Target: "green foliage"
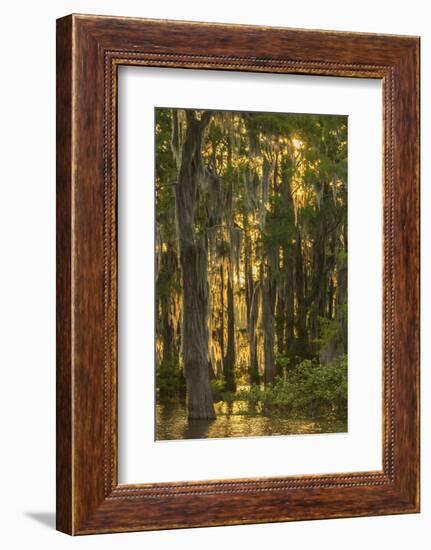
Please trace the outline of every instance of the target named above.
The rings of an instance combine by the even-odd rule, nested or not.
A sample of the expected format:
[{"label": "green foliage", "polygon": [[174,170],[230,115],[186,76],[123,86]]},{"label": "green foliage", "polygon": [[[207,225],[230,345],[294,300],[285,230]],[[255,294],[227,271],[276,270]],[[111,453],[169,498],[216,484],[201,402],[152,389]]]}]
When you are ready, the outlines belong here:
[{"label": "green foliage", "polygon": [[237,395],[238,399],[246,400],[254,405],[261,403],[266,410],[275,410],[295,416],[309,416],[319,417],[333,413],[345,414],[347,407],[347,355],[342,355],[329,366],[322,366],[311,360],[306,360],[292,370],[286,378],[278,377],[275,383],[266,387],[254,385],[248,389],[240,391]]},{"label": "green foliage", "polygon": [[224,393],[225,387],[226,385],[224,380],[214,378],[210,381],[213,399],[216,402],[220,401],[224,399]]},{"label": "green foliage", "polygon": [[276,364],[279,369],[285,369],[290,367],[292,363],[292,361],[290,357],[282,355],[277,355],[276,358]]},{"label": "green foliage", "polygon": [[262,403],[266,401],[265,390],[264,388],[258,385],[253,385],[247,390],[241,390],[239,393],[239,399],[244,399],[248,401],[252,404],[255,405],[259,403]]},{"label": "green foliage", "polygon": [[337,259],[339,264],[341,265],[347,263],[348,257],[347,251],[343,250],[340,250],[337,255]]},{"label": "green foliage", "polygon": [[223,392],[225,388],[225,382],[222,380],[218,379],[214,379],[212,380],[211,381],[211,386],[214,392]]},{"label": "green foliage", "polygon": [[347,324],[347,320],[348,308],[347,304],[343,304],[338,306],[337,313],[337,318],[332,320],[322,317],[318,317],[319,331],[320,336],[319,341],[321,349],[330,342],[334,340],[337,336],[341,334]]},{"label": "green foliage", "polygon": [[184,375],[182,371],[179,367],[177,363],[173,362],[171,364],[163,365],[156,369],[156,387],[158,391],[158,395],[163,398],[169,400],[177,399],[185,395],[185,389],[186,391]]},{"label": "green foliage", "polygon": [[171,148],[171,134],[172,114],[171,109],[159,109],[158,107],[155,111],[155,145],[157,153],[155,157],[156,208],[155,212],[156,230],[164,242],[171,243],[175,248],[177,240],[175,226],[175,181],[177,177],[176,170],[176,165]]}]

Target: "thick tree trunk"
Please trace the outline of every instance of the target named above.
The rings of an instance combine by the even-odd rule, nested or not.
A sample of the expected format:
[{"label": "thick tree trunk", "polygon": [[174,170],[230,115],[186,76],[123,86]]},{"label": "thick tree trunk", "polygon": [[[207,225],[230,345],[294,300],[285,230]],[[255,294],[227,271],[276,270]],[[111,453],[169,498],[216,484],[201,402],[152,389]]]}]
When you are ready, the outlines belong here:
[{"label": "thick tree trunk", "polygon": [[183,308],[182,337],[182,349],[187,389],[188,415],[189,419],[215,419],[215,414],[209,375],[208,332],[208,254],[204,236],[198,237],[195,233],[194,221],[198,187],[203,174],[201,151],[203,134],[210,117],[206,111],[199,120],[193,111],[186,111],[187,129],[178,162],[178,182],[176,186],[176,212],[180,251],[180,259],[182,274]]},{"label": "thick tree trunk", "polygon": [[246,307],[247,311],[248,327],[249,359],[249,378],[250,384],[260,384],[257,354],[257,341],[256,328],[259,311],[259,303],[260,283],[254,283],[253,278],[251,262],[252,256],[252,246],[248,232],[248,220],[246,215],[243,216],[244,234],[244,242],[245,252],[244,257],[245,287]]},{"label": "thick tree trunk", "polygon": [[276,302],[276,313],[275,317],[276,323],[276,329],[277,339],[276,343],[277,349],[278,354],[283,355],[285,348],[285,324],[286,320],[285,313],[286,308],[285,297],[285,291],[286,287],[285,282],[283,279],[277,283],[277,288],[276,293],[277,297]]},{"label": "thick tree trunk", "polygon": [[258,318],[259,306],[260,283],[256,283],[253,288],[250,308],[249,325],[249,374],[250,384],[259,384],[260,379],[259,374],[257,354],[257,342],[256,327]]},{"label": "thick tree trunk", "polygon": [[281,192],[284,217],[290,222],[286,227],[286,231],[285,242],[283,248],[283,272],[284,294],[284,353],[287,355],[291,353],[295,337],[295,247],[294,243],[295,235],[295,217],[292,193],[292,175],[290,162],[286,161],[282,171],[283,177],[283,184],[281,187]]},{"label": "thick tree trunk", "polygon": [[347,295],[348,275],[347,260],[342,260],[338,266],[338,282],[336,304],[336,318],[341,321],[340,331],[341,335],[341,345],[342,353],[347,353],[348,346],[347,337],[347,313],[342,308],[347,308]]},{"label": "thick tree trunk", "polygon": [[271,384],[275,381],[276,371],[274,352],[274,339],[275,334],[274,319],[275,297],[275,283],[272,279],[270,269],[270,267],[266,267],[266,272],[262,277],[262,326],[264,337],[264,381],[265,385]]},{"label": "thick tree trunk", "polygon": [[[174,306],[172,305],[173,298],[171,294],[166,292],[166,290],[161,290],[158,294],[160,305],[161,335],[163,346],[162,364],[164,368],[170,368],[174,367],[173,362],[177,352],[176,345],[175,325],[177,321],[173,318],[172,311]],[[161,265],[158,275],[157,284],[164,289],[165,288],[175,284],[178,274],[177,258],[172,246],[168,243],[166,252],[162,252],[161,257]]]},{"label": "thick tree trunk", "polygon": [[295,320],[294,303],[294,290],[295,286],[294,269],[294,250],[293,246],[290,242],[286,248],[285,256],[286,254],[286,263],[285,267],[286,273],[286,292],[285,301],[286,313],[285,336],[286,353],[290,353],[294,340],[294,324]]},{"label": "thick tree trunk", "polygon": [[334,322],[338,323],[338,329],[333,337],[319,353],[319,359],[322,364],[330,364],[339,356],[347,353],[347,313],[345,309],[347,306],[347,260],[341,259],[337,264],[337,281],[335,313],[335,317]]},{"label": "thick tree trunk", "polygon": [[174,343],[174,330],[168,313],[167,308],[163,307],[165,310],[163,313],[163,330],[162,334],[163,350],[163,354],[162,363],[163,367],[168,368],[173,368],[172,359],[174,355],[173,345]]},{"label": "thick tree trunk", "polygon": [[301,235],[298,228],[297,234],[295,276],[295,286],[297,310],[296,313],[296,330],[298,342],[298,349],[304,350],[307,345],[307,335],[306,322],[307,308],[304,285],[305,280],[304,277],[304,271],[302,251]]},{"label": "thick tree trunk", "polygon": [[209,372],[208,341],[208,330],[207,326],[208,310],[208,294],[206,268],[206,249],[197,245],[183,246],[181,256],[184,294],[183,295],[183,321],[182,342],[185,373],[187,389],[188,415],[189,419],[211,419],[215,418]]},{"label": "thick tree trunk", "polygon": [[[221,283],[220,288],[221,315],[220,320],[220,346],[221,350],[222,362],[223,364],[225,351],[225,346],[224,342],[225,342],[224,334],[225,330],[224,325],[224,316],[225,312],[224,297],[225,292],[224,289],[224,260],[222,259],[220,266],[220,279]],[[225,366],[222,365],[223,371]]]},{"label": "thick tree trunk", "polygon": [[326,317],[326,304],[327,296],[328,274],[326,262],[326,252],[325,227],[322,221],[318,225],[318,227],[313,246],[312,272],[311,277],[311,287],[307,302],[309,310],[309,322],[310,344],[313,352],[316,348],[319,335],[319,326],[318,317]]},{"label": "thick tree trunk", "polygon": [[[234,378],[235,352],[235,332],[234,309],[234,300],[232,278],[232,274],[229,272],[227,291],[227,348],[223,363],[224,375],[227,391],[236,392],[236,386]],[[229,269],[231,270],[231,265]]]},{"label": "thick tree trunk", "polygon": [[253,293],[253,280],[251,264],[251,246],[249,234],[249,230],[247,216],[245,213],[243,216],[244,238],[244,264],[245,286],[245,293],[247,316],[248,320],[250,318],[252,297]]}]

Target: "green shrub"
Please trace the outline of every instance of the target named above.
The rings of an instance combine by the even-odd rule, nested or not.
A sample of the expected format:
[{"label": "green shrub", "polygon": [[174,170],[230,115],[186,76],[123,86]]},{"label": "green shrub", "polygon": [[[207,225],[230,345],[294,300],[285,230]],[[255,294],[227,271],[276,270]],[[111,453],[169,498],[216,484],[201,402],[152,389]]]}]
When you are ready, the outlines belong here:
[{"label": "green shrub", "polygon": [[211,382],[211,386],[213,391],[216,392],[223,392],[225,388],[225,383],[223,380],[217,379],[212,379]]},{"label": "green shrub", "polygon": [[302,362],[288,374],[287,379],[277,378],[274,384],[264,387],[253,385],[248,389],[240,391],[237,395],[236,399],[244,399],[253,404],[261,403],[267,409],[279,409],[298,416],[306,415],[321,416],[333,413],[345,413],[347,406],[347,355],[342,355],[329,366],[322,366],[311,360],[306,360]]},{"label": "green shrub", "polygon": [[224,380],[222,380],[214,378],[210,381],[213,399],[216,402],[223,400],[223,393],[225,389],[225,384]]},{"label": "green shrub", "polygon": [[347,404],[347,356],[343,355],[328,366],[321,366],[316,364],[311,361],[304,361],[294,370],[289,380],[294,388],[294,398],[293,403],[296,410],[306,410],[313,414],[317,415],[327,413],[336,410],[344,409]]},{"label": "green shrub", "polygon": [[177,363],[171,363],[173,364],[163,365],[156,369],[156,387],[161,398],[168,399],[177,399],[185,395],[186,388],[184,375]]},{"label": "green shrub", "polygon": [[254,384],[250,388],[246,389],[242,389],[236,394],[236,398],[240,400],[247,400],[252,404],[256,404],[264,401],[265,390],[259,386]]}]

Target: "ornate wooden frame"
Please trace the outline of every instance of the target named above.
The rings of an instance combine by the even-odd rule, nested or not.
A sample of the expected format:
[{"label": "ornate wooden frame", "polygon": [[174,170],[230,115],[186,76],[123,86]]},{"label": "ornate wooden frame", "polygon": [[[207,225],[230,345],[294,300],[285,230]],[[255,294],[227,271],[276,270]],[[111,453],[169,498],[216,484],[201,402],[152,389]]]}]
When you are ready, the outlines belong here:
[{"label": "ornate wooden frame", "polygon": [[[78,534],[251,523],[419,512],[419,37],[298,30],[294,29],[73,15],[57,20],[57,529],[70,534]],[[383,471],[337,474],[198,482],[119,485],[117,480],[116,233],[116,112],[117,66],[125,64],[134,65],[377,78],[383,81],[384,125],[384,249],[383,358],[384,386]]]}]

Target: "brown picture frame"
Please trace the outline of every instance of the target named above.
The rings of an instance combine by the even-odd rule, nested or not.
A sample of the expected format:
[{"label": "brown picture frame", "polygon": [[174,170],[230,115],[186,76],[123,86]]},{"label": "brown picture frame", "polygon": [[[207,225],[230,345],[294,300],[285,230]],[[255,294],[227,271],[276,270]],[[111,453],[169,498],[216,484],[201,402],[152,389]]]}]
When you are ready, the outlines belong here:
[{"label": "brown picture frame", "polygon": [[[217,24],[74,15],[57,20],[57,529],[72,535],[97,533],[270,522],[419,512],[419,37],[415,37]],[[119,485],[117,475],[117,318],[116,165],[117,67],[122,64],[147,66],[382,79],[383,87],[384,139],[383,180],[384,211],[383,296],[383,471],[197,482]]]}]

